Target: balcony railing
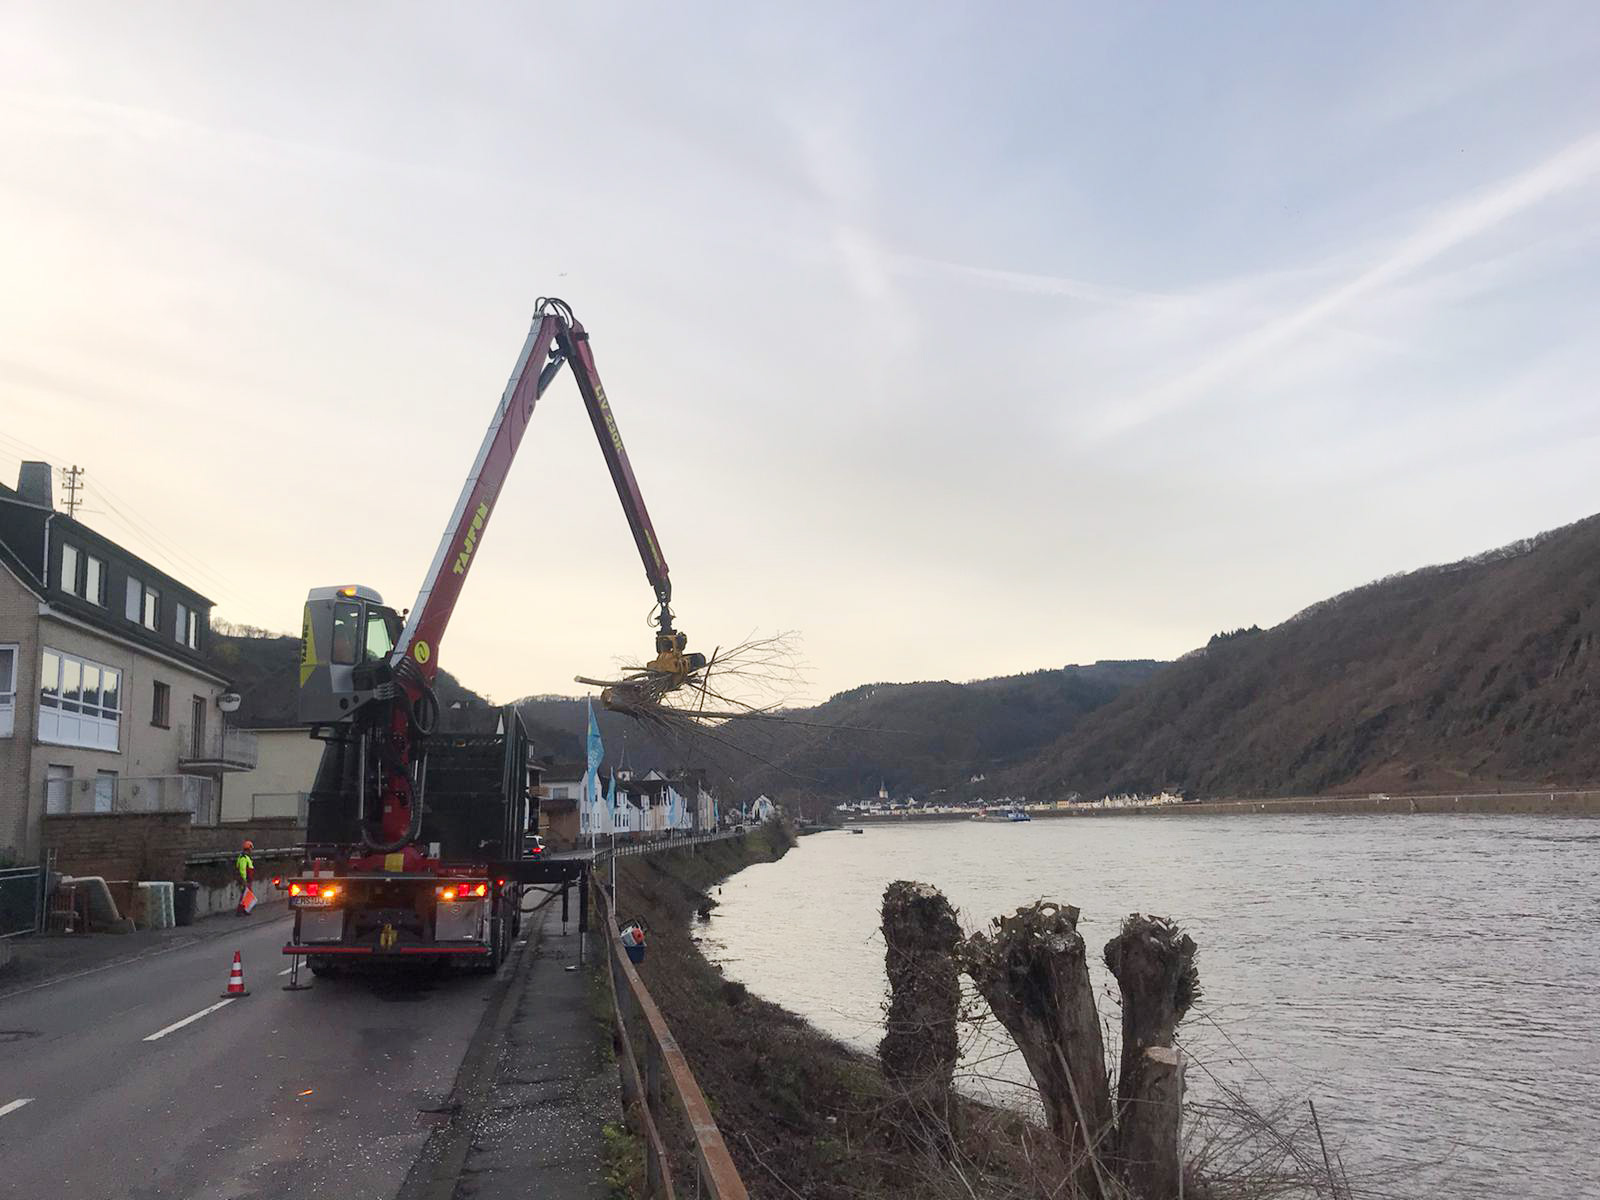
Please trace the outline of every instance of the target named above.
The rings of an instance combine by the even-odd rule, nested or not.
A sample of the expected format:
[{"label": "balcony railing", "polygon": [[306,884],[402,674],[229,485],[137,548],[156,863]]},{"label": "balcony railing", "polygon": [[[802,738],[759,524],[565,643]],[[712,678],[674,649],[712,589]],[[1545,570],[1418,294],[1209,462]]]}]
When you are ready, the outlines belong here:
[{"label": "balcony railing", "polygon": [[179,769],[211,772],[242,771],[254,768],[258,760],[258,739],[254,732],[230,727],[204,728],[198,730],[185,725],[178,728],[180,746]]},{"label": "balcony railing", "polygon": [[44,784],[46,815],[133,814],[186,812],[195,825],[216,825],[219,818],[219,794],[215,780],[199,775],[179,775],[123,778],[107,775],[48,781]]}]

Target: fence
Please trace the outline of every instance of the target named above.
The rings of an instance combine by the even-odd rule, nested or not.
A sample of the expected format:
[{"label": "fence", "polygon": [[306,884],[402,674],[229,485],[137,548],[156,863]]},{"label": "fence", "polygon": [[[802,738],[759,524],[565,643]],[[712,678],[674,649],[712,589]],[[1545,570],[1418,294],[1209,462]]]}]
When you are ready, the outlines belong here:
[{"label": "fence", "polygon": [[683,831],[658,835],[631,835],[633,839],[617,843],[614,849],[610,846],[610,836],[602,834],[596,836],[596,851],[599,858],[613,854],[618,857],[641,855],[743,837],[743,828],[708,834]]},{"label": "fence", "polygon": [[42,929],[44,905],[44,870],[38,867],[0,869],[0,939],[37,932]]},{"label": "fence", "polygon": [[[666,1090],[691,1133],[695,1196],[721,1200],[746,1200],[747,1193],[704,1096],[663,1017],[621,945],[615,912],[606,889],[590,876],[601,917],[602,940],[607,948],[607,964],[625,1107],[646,1145],[646,1200],[661,1197],[672,1200],[676,1197],[670,1157],[661,1131],[669,1112],[664,1105],[663,1070],[670,1087]],[[644,1068],[641,1074],[636,1044],[643,1048]]]},{"label": "fence", "polygon": [[216,825],[219,819],[219,795],[215,782],[207,776],[179,775],[126,778],[106,773],[92,777],[50,780],[45,783],[45,813],[51,815],[111,814],[172,812],[188,812],[195,825]]}]

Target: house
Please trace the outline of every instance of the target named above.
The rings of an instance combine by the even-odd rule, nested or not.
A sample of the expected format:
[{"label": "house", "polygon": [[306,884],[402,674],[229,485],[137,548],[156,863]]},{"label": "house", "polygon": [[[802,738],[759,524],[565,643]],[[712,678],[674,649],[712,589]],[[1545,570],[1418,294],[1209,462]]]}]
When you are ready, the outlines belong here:
[{"label": "house", "polygon": [[544,767],[538,791],[537,830],[552,849],[571,849],[576,847],[580,834],[579,802],[582,795],[586,766],[582,763],[552,763]]},{"label": "house", "polygon": [[764,794],[757,797],[749,806],[748,815],[750,823],[762,823],[772,818],[775,814],[776,809],[772,800]]},{"label": "house", "polygon": [[223,774],[253,766],[255,738],[224,724],[222,703],[230,684],[206,659],[211,600],[54,506],[51,468],[43,462],[24,462],[16,490],[0,485],[0,845],[27,861],[40,855],[46,818],[74,815],[185,813],[190,823],[216,823]]}]

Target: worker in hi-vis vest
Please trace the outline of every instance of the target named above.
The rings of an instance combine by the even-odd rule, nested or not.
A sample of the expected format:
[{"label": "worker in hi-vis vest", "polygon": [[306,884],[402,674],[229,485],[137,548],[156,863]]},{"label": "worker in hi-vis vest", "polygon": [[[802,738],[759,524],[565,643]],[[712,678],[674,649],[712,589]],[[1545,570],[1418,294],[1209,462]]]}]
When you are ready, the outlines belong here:
[{"label": "worker in hi-vis vest", "polygon": [[236,870],[239,876],[241,892],[237,915],[244,916],[248,913],[245,903],[245,895],[251,891],[254,878],[254,864],[250,853],[253,849],[253,841],[246,839],[235,861]]}]

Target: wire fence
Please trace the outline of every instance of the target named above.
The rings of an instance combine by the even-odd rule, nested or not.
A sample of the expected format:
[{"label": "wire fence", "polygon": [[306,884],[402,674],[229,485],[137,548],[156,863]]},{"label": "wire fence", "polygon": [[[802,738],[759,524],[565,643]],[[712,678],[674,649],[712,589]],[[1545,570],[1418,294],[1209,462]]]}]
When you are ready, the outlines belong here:
[{"label": "wire fence", "polygon": [[42,867],[0,868],[0,939],[38,932],[42,929],[44,908],[44,871]]}]

